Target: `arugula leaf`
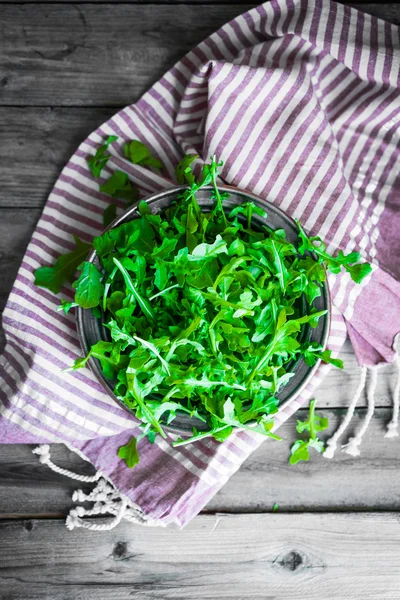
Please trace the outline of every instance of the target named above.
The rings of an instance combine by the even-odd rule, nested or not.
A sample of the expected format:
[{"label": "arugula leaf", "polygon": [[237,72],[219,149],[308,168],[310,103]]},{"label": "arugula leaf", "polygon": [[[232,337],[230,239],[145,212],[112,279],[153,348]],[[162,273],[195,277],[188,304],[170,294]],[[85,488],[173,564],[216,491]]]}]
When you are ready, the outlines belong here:
[{"label": "arugula leaf", "polygon": [[332,358],[332,350],[323,350],[323,348],[320,344],[312,343],[310,344],[303,344],[301,348],[301,353],[305,361],[308,366],[314,366],[319,359],[326,363],[330,363],[338,368],[343,369],[344,367],[343,361],[339,359]]},{"label": "arugula leaf", "polygon": [[57,311],[59,312],[63,311],[66,314],[68,314],[71,308],[78,306],[79,305],[75,302],[70,302],[63,299],[61,301],[61,305],[57,306]]},{"label": "arugula leaf", "polygon": [[75,295],[75,300],[76,304],[84,308],[92,308],[98,306],[103,295],[104,289],[104,285],[102,282],[102,275],[95,265],[89,262],[83,262],[78,268],[81,273],[78,279],[74,282],[73,287],[76,290]]},{"label": "arugula leaf", "polygon": [[73,251],[60,256],[53,266],[47,266],[39,267],[35,272],[35,285],[46,288],[55,293],[59,293],[63,285],[67,282],[72,282],[77,269],[91,249],[91,245],[84,242],[74,235],[75,247]]},{"label": "arugula leaf", "polygon": [[115,244],[115,234],[111,232],[107,232],[100,236],[94,237],[93,242],[93,246],[99,258],[102,258],[109,254],[114,250]]},{"label": "arugula leaf", "polygon": [[176,177],[179,184],[183,185],[187,183],[191,185],[195,183],[195,178],[192,169],[192,163],[198,158],[198,155],[192,154],[188,154],[182,159],[176,167],[175,172]]},{"label": "arugula leaf", "polygon": [[246,217],[247,223],[247,228],[250,229],[252,224],[252,217],[254,213],[266,219],[267,217],[267,212],[260,207],[255,204],[254,202],[248,201],[236,207],[230,211],[229,216],[231,218],[236,216],[242,214]]},{"label": "arugula leaf", "polygon": [[100,185],[100,191],[110,196],[125,199],[129,205],[132,204],[138,200],[138,190],[134,188],[128,176],[124,171],[116,170],[104,184]]},{"label": "arugula leaf", "polygon": [[132,436],[129,442],[125,445],[121,446],[118,450],[118,457],[122,459],[130,469],[136,466],[140,461],[139,455],[137,449],[137,442],[136,437]]},{"label": "arugula leaf", "polygon": [[94,156],[90,156],[87,160],[89,168],[93,176],[97,178],[100,177],[102,169],[107,163],[111,155],[106,152],[110,144],[117,140],[118,140],[118,136],[110,135],[104,144],[98,147]]},{"label": "arugula leaf", "polygon": [[299,261],[297,265],[298,273],[295,273],[295,279],[293,287],[294,291],[299,291],[305,294],[308,303],[312,304],[316,298],[321,295],[321,286],[326,280],[326,272],[322,265],[315,261],[309,255],[306,258]]},{"label": "arugula leaf", "polygon": [[342,360],[336,358],[332,358],[332,351],[330,350],[326,350],[322,352],[321,351],[320,357],[323,362],[332,364],[332,365],[337,367],[338,368],[342,369],[344,368],[344,364]]},{"label": "arugula leaf", "polygon": [[324,443],[318,438],[317,433],[324,430],[328,427],[328,419],[321,417],[315,413],[315,408],[316,400],[311,400],[309,408],[309,417],[304,421],[298,420],[296,429],[298,433],[307,433],[306,439],[299,439],[291,446],[291,455],[289,460],[290,464],[297,464],[300,460],[309,461],[309,448],[313,448],[318,452],[322,452],[324,448]]},{"label": "arugula leaf", "polygon": [[174,251],[177,245],[178,241],[176,238],[168,238],[164,238],[160,247],[156,247],[152,250],[151,255],[152,258],[160,260],[165,259]]},{"label": "arugula leaf", "polygon": [[320,261],[323,261],[329,271],[337,275],[340,272],[342,267],[348,272],[355,283],[359,283],[372,272],[372,266],[368,263],[358,263],[361,257],[358,252],[352,252],[346,256],[341,249],[335,257],[329,255],[326,251],[326,245],[319,236],[308,237],[298,221],[297,222],[301,244],[298,251],[302,254],[308,251],[317,255]]},{"label": "arugula leaf", "polygon": [[152,320],[156,319],[153,311],[149,302],[145,298],[140,295],[127,271],[120,262],[115,257],[113,260],[115,264],[120,271],[124,279],[127,288],[133,295],[140,306],[143,312],[146,316]]},{"label": "arugula leaf", "polygon": [[217,235],[215,241],[211,244],[203,243],[196,246],[188,257],[189,260],[209,259],[214,257],[218,254],[223,253],[228,253],[226,243],[219,234]]},{"label": "arugula leaf", "polygon": [[92,346],[86,357],[80,357],[74,361],[74,364],[70,367],[64,370],[65,372],[72,371],[85,367],[89,358],[93,357],[99,360],[104,376],[110,379],[114,379],[116,370],[120,367],[121,357],[119,353],[115,351],[117,349],[113,343],[104,341],[101,340]]},{"label": "arugula leaf", "polygon": [[122,254],[136,250],[143,253],[148,252],[152,253],[155,243],[155,234],[153,229],[149,223],[144,219],[134,219],[130,221],[109,232],[110,236],[115,239],[115,248]]},{"label": "arugula leaf", "polygon": [[151,155],[151,151],[146,145],[141,142],[137,140],[133,140],[125,144],[124,148],[125,156],[134,164],[138,164],[151,167],[158,169],[163,169],[163,163],[158,159]]}]

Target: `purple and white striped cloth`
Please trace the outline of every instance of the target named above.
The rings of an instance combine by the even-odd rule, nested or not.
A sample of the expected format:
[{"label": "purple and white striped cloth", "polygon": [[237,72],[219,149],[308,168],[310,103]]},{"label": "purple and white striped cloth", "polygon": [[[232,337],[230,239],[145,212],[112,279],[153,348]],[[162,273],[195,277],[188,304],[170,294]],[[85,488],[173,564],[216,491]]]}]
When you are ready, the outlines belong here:
[{"label": "purple and white striped cloth", "polygon": [[[259,194],[301,220],[305,228],[325,239],[330,251],[358,249],[375,267],[371,276],[357,287],[346,274],[329,279],[334,307],[329,347],[338,352],[348,331],[361,366],[394,360],[393,339],[400,330],[399,202],[400,66],[399,28],[329,0],[272,0],[232,20],[183,58],[135,104],[123,109],[84,140],[63,170],[49,198],[27,250],[2,318],[8,344],[0,360],[1,443],[41,443],[64,442],[88,458],[132,506],[140,507],[142,518],[158,524],[189,522],[261,442],[259,436],[237,432],[221,445],[211,439],[177,449],[161,438],[152,446],[144,439],[140,444],[141,463],[131,471],[117,457],[117,449],[138,431],[136,423],[105,394],[90,370],[62,373],[80,353],[73,315],[55,312],[59,299],[47,290],[33,287],[34,270],[41,265],[53,263],[59,254],[72,249],[72,233],[88,242],[102,231],[102,213],[109,202],[88,170],[86,159],[110,133],[120,137],[110,148],[112,156],[102,174],[105,180],[115,168],[127,172],[144,195],[174,185],[174,168],[184,153],[197,153],[206,161],[213,153],[223,160],[222,178],[228,183]],[[161,176],[126,161],[122,150],[125,140],[142,139],[166,165]],[[304,394],[281,407],[276,419],[277,426],[294,413],[311,395],[329,367],[323,364]],[[72,289],[65,289],[62,296],[72,298]]]}]

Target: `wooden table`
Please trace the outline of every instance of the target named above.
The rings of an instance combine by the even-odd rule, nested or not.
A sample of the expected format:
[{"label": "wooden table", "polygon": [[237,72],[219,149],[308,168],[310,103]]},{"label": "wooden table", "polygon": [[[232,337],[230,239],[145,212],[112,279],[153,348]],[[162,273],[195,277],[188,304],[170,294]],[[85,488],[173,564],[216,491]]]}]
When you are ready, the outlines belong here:
[{"label": "wooden table", "polygon": [[[378,407],[363,444],[361,459],[338,453],[333,462],[315,455],[310,463],[291,467],[287,463],[289,445],[295,438],[294,418],[282,428],[283,443],[266,442],[241,468],[194,521],[184,531],[145,528],[122,523],[110,533],[68,532],[63,524],[76,484],[40,465],[28,446],[1,446],[0,459],[0,594],[1,600],[180,599],[275,599],[400,600],[400,491],[399,460],[400,439],[384,439],[385,426],[389,419],[394,372],[391,367],[380,374],[376,400]],[[4,3],[0,5],[0,266],[1,277],[0,306],[4,305],[28,240],[60,169],[81,140],[119,108],[134,101],[183,54],[227,20],[251,7],[247,4],[231,4],[225,0],[177,2],[110,2],[78,3]],[[346,371],[332,371],[318,392],[319,405],[334,430],[358,381],[356,362],[349,343],[343,349]],[[92,468],[61,446],[52,446],[54,461],[80,473],[91,473]],[[359,4],[360,9],[400,24],[400,6],[394,3]],[[356,427],[366,411],[363,398],[352,425]],[[271,512],[276,502],[279,511]]]}]

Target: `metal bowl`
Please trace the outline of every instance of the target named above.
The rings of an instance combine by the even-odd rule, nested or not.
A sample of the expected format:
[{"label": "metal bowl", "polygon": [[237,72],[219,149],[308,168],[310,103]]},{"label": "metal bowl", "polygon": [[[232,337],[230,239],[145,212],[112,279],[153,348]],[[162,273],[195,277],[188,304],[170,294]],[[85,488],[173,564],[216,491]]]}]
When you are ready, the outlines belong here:
[{"label": "metal bowl", "polygon": [[[218,188],[223,192],[228,192],[230,196],[223,204],[228,212],[237,205],[250,200],[265,210],[268,215],[268,225],[273,229],[284,229],[288,240],[294,244],[298,243],[298,231],[295,221],[276,206],[248,192],[224,185]],[[86,310],[78,307],[76,315],[78,336],[85,356],[89,351],[91,346],[100,340],[109,338],[108,333],[102,324],[102,319],[94,316],[91,310]],[[316,311],[327,310],[327,314],[319,319],[318,326],[314,329],[306,325],[302,331],[302,341],[316,342],[325,348],[329,333],[331,307],[329,289],[326,283],[322,287],[322,293],[320,297],[315,299],[312,306]],[[297,396],[310,380],[318,366],[309,367],[302,358],[293,363],[292,369],[295,374],[277,395],[281,405]],[[160,213],[164,209],[182,193],[185,187],[176,187],[149,196],[145,200],[154,214]],[[205,423],[182,412],[176,416],[175,420],[169,425],[164,425],[165,429],[178,432],[191,432],[194,426],[200,431],[205,429]],[[98,359],[89,358],[88,364],[105,390],[117,404],[134,416],[134,412],[119,400],[113,392],[115,382],[104,377]],[[206,211],[211,210],[214,204],[210,197],[213,187],[207,186],[198,191],[196,195],[197,202]],[[106,231],[138,217],[137,204],[128,209],[109,226]],[[93,249],[86,260],[99,264],[96,253]],[[257,215],[252,215],[255,226],[266,222]],[[304,312],[309,308],[304,299]]]}]

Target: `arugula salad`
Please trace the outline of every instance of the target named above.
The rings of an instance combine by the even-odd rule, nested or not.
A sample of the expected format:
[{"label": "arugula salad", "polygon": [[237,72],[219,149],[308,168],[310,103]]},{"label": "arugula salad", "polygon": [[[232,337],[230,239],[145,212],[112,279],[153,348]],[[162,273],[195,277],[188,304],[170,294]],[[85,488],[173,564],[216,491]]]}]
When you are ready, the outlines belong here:
[{"label": "arugula salad", "polygon": [[[41,267],[36,272],[36,284],[58,293],[66,281],[73,279],[78,268],[79,277],[73,282],[74,302],[62,301],[61,309],[67,312],[75,305],[93,311],[108,330],[108,339],[97,341],[86,356],[77,359],[71,369],[84,368],[90,357],[98,359],[105,377],[114,382],[114,394],[139,418],[143,436],[153,442],[156,435],[166,437],[165,429],[180,411],[200,420],[204,426],[172,444],[178,446],[209,436],[224,441],[235,428],[247,429],[280,439],[272,432],[274,415],[278,408],[277,392],[294,376],[293,365],[301,358],[311,367],[320,359],[341,368],[343,364],[317,343],[305,341],[301,334],[304,326],[316,327],[319,319],[328,311],[314,311],[312,302],[319,296],[328,271],[338,273],[344,268],[357,284],[371,272],[371,265],[361,262],[359,253],[329,255],[320,237],[309,237],[298,222],[298,245],[288,241],[284,229],[274,230],[268,226],[268,215],[251,201],[227,210],[223,206],[229,195],[218,188],[218,169],[223,165],[213,156],[197,178],[193,167],[197,156],[189,155],[176,168],[177,183],[185,186],[178,198],[159,214],[152,214],[146,202],[139,202],[137,218],[109,230],[92,241],[99,262],[84,261],[91,246],[75,238],[76,250],[59,258],[54,266]],[[117,171],[99,188],[106,193],[131,203],[137,201],[137,191],[125,173]],[[135,164],[161,169],[163,164],[140,142],[133,140],[125,145],[125,156]],[[109,157],[108,145],[117,139],[112,135],[88,162],[94,176],[99,177]],[[196,199],[197,191],[209,185],[213,208],[208,212],[203,211]],[[120,450],[120,456],[133,466],[138,462],[135,438]],[[295,462],[307,456],[307,446],[297,444]],[[115,216],[115,207],[112,203],[105,213],[106,226]],[[310,440],[317,439],[314,426]]]}]

